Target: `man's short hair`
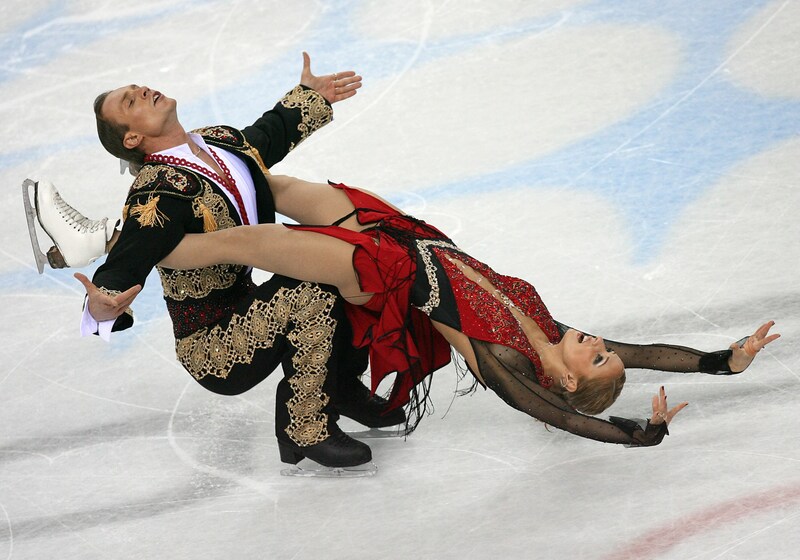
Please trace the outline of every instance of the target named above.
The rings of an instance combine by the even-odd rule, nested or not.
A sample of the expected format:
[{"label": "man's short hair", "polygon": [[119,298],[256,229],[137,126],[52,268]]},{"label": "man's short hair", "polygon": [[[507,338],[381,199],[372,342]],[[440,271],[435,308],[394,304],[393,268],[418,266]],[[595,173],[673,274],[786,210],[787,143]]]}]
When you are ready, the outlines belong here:
[{"label": "man's short hair", "polygon": [[124,137],[129,129],[126,125],[121,125],[103,117],[102,112],[103,105],[107,97],[112,91],[107,91],[97,96],[94,102],[94,112],[96,117],[97,131],[100,142],[109,153],[118,158],[140,165],[144,163],[145,154],[138,148],[130,149],[124,146]]}]

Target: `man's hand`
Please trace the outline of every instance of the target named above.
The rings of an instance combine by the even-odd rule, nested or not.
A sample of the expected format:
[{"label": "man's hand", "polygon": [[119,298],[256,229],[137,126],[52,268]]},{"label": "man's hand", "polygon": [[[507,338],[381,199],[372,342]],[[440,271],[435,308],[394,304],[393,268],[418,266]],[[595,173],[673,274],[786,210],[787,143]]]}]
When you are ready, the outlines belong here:
[{"label": "man's hand", "polygon": [[315,76],[311,73],[310,66],[310,57],[307,52],[303,52],[303,69],[301,75],[300,84],[316,91],[324,97],[331,104],[350,98],[356,94],[356,90],[360,88],[362,84],[362,78],[351,71],[339,72],[322,76]]},{"label": "man's hand", "polygon": [[88,308],[91,315],[96,321],[100,322],[115,319],[124,313],[141,290],[143,286],[137,285],[119,294],[113,296],[103,292],[98,288],[83,274],[75,272],[74,276],[85,288],[88,296],[87,301]]},{"label": "man's hand", "polygon": [[732,354],[728,361],[729,366],[732,372],[739,373],[745,370],[750,364],[758,353],[769,343],[780,337],[780,334],[769,334],[769,330],[775,325],[774,321],[769,321],[758,328],[754,334],[748,337],[743,341],[733,343],[730,347]]}]

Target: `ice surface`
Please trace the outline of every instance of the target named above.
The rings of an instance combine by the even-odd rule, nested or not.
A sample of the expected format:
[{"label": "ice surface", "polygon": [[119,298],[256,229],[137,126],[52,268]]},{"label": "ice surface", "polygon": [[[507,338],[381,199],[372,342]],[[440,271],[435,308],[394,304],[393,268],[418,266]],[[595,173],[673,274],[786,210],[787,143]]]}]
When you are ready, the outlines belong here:
[{"label": "ice surface", "polygon": [[[800,233],[795,214],[800,210],[800,19],[796,2],[780,1],[566,1],[237,1],[115,2],[12,0],[0,6],[0,174],[6,218],[0,222],[0,297],[5,342],[0,351],[0,559],[266,558],[291,559],[764,559],[800,557],[800,436],[797,429]],[[35,274],[19,193],[24,178],[53,180],[65,198],[90,217],[117,216],[129,182],[95,139],[91,102],[100,91],[129,83],[147,84],[177,98],[186,127],[223,123],[245,126],[298,81],[303,49],[309,51],[317,74],[355,68],[366,84],[355,98],[336,106],[336,121],[293,152],[275,171],[369,187],[449,232],[461,246],[505,273],[531,279],[557,318],[609,338],[639,342],[663,341],[719,350],[771,318],[782,335],[743,376],[726,377],[629,372],[626,390],[610,414],[646,417],[650,395],[665,383],[671,402],[690,401],[661,447],[629,450],[551,431],[483,391],[451,402],[457,379],[450,368],[435,374],[435,411],[409,439],[369,439],[380,472],[369,479],[313,480],[281,477],[272,418],[277,374],[240,398],[205,393],[175,362],[170,324],[154,276],[136,303],[137,326],[109,343],[77,337],[81,290],[67,270]]]}]

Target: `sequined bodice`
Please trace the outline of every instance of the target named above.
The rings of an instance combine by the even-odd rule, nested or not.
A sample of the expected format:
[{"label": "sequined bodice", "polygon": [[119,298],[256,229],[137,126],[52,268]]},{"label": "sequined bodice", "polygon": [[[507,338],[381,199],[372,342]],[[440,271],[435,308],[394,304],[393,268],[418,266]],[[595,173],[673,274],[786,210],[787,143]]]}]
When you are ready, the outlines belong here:
[{"label": "sequined bodice", "polygon": [[[515,349],[527,357],[533,364],[539,384],[546,388],[552,385],[552,378],[544,375],[540,359],[511,311],[481,286],[470,280],[445,256],[449,255],[467,264],[482,274],[525,314],[533,319],[551,342],[556,343],[560,340],[560,333],[548,310],[532,285],[520,279],[499,274],[483,263],[462,252],[450,240],[417,240],[418,253],[425,270],[418,270],[417,275],[423,274],[429,286],[429,301],[418,307],[431,317],[459,330],[470,338],[499,344]],[[437,308],[447,301],[455,302],[459,324],[452,324],[451,314]],[[451,291],[452,298],[442,297],[445,290]]]}]

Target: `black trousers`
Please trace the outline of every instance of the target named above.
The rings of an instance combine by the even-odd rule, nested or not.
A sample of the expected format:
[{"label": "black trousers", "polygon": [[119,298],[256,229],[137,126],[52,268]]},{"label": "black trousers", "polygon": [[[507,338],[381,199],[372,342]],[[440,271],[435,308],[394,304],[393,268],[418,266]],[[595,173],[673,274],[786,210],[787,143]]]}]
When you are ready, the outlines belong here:
[{"label": "black trousers", "polygon": [[288,438],[302,446],[313,445],[327,439],[338,418],[334,405],[337,393],[344,390],[365,371],[368,360],[367,349],[355,349],[352,345],[352,332],[344,311],[344,303],[332,287],[299,281],[281,276],[274,276],[237,302],[231,315],[216,324],[176,341],[178,359],[203,387],[218,394],[233,395],[244,393],[262,381],[280,365],[285,375],[277,387],[275,432],[278,438]]}]

